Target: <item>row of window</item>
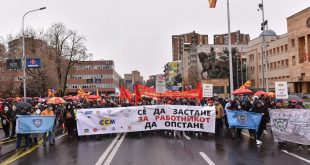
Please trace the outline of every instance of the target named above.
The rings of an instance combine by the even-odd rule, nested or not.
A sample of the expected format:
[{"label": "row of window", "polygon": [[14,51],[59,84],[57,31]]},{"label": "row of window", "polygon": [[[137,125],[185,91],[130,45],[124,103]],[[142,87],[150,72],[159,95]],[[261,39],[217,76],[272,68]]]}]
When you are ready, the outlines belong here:
[{"label": "row of window", "polygon": [[68,88],[71,89],[85,88],[83,89],[87,88],[85,89],[100,88],[115,88],[115,85],[113,84],[97,84],[95,85],[91,84],[70,84],[69,83]]},{"label": "row of window", "polygon": [[93,70],[93,69],[95,70],[100,69],[98,70],[107,69],[113,69],[113,66],[111,65],[85,65],[81,66],[74,66],[74,70]]},{"label": "row of window", "polygon": [[284,59],[286,60],[276,61],[278,62],[273,62],[268,64],[268,70],[278,69],[282,68],[286,68],[289,67],[289,59]]},{"label": "row of window", "polygon": [[289,51],[288,50],[288,44],[287,44],[274,48],[272,48],[266,51],[266,55],[268,56],[269,55],[274,55],[279,54],[285,52]]},{"label": "row of window", "polygon": [[[288,81],[290,77],[291,76],[280,76],[278,77],[274,77],[268,78],[268,83],[273,83],[277,81]],[[260,85],[262,85],[263,81],[262,83],[262,79],[260,79],[260,83],[259,81]],[[255,84],[254,85],[255,81],[252,81],[253,83],[254,86]],[[266,83],[266,78],[264,79],[265,81]]]},{"label": "row of window", "polygon": [[[273,62],[268,64],[268,70],[272,70],[285,68],[289,67],[289,59],[284,59],[286,60],[276,61],[278,62]],[[255,68],[254,66],[250,66],[249,69],[249,74],[254,74],[255,72]],[[264,69],[265,69],[265,65],[264,63],[263,67],[262,69],[262,65],[259,65],[259,73],[261,73],[263,68]]]},{"label": "row of window", "polygon": [[70,75],[70,78],[73,79],[94,79],[92,78],[97,79],[107,79],[114,78],[114,75],[112,74],[93,74],[95,75],[91,74],[77,74],[73,75]]}]

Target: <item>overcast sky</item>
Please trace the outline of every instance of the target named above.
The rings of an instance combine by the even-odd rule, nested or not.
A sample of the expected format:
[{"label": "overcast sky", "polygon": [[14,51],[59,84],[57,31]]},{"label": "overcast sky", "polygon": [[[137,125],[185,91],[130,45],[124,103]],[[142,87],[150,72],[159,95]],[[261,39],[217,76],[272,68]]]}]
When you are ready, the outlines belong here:
[{"label": "overcast sky", "polygon": [[[79,31],[77,32],[86,37],[86,44],[89,53],[94,54],[94,59],[99,59],[114,60],[117,72],[123,77],[124,73],[130,72],[133,70],[139,70],[146,79],[149,75],[162,73],[164,65],[172,59],[171,35],[188,33],[195,30],[197,33],[209,35],[209,43],[213,43],[213,35],[218,34],[227,33],[227,15],[226,0],[218,0],[216,9],[210,9],[208,5],[208,0],[1,0],[0,20],[1,24],[0,29],[0,36],[5,37],[9,34],[17,34],[21,28],[21,23],[23,14],[30,10],[46,6],[46,10],[36,12],[26,16],[25,26],[30,26],[36,29],[41,28],[47,28],[53,23],[58,22],[62,22],[70,29]],[[241,32],[250,34],[251,39],[255,38],[260,34],[261,12],[256,11],[261,0],[230,0],[231,22],[231,27],[232,31],[241,30]],[[310,0],[265,0],[265,18],[269,20],[269,28],[274,30],[278,34],[282,34],[287,32],[286,19],[289,16],[310,6]]]}]

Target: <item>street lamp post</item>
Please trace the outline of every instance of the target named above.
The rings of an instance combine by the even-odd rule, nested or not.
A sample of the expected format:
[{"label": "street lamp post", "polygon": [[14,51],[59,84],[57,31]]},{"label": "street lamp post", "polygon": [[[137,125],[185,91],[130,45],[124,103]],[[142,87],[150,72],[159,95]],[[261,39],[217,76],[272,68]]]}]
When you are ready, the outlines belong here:
[{"label": "street lamp post", "polygon": [[230,96],[232,100],[235,97],[232,94],[234,89],[233,82],[233,73],[232,58],[232,52],[231,39],[230,24],[230,15],[229,4],[229,0],[227,0],[227,11],[228,27],[228,43],[229,59],[229,70],[230,74],[229,72],[230,78]]},{"label": "street lamp post", "polygon": [[[266,34],[264,33],[265,29],[268,29],[267,20],[265,20],[264,11],[264,4],[263,0],[262,0],[260,4],[259,3],[259,7],[258,11],[261,10],[262,12],[262,20],[261,27],[263,40],[261,51],[262,50],[261,56],[262,54],[262,72],[263,84],[263,88],[265,88],[265,91],[268,92],[269,92],[269,88],[268,73],[268,61],[267,52],[266,54],[268,44],[266,43],[265,36]],[[267,26],[267,28],[264,27]]]},{"label": "street lamp post", "polygon": [[25,49],[25,41],[24,26],[24,20],[26,15],[32,12],[33,12],[46,9],[46,7],[43,7],[41,8],[29,11],[25,13],[22,19],[22,41],[23,39],[22,43],[22,47],[23,63],[23,88],[24,98],[24,102],[26,102],[26,64]]}]

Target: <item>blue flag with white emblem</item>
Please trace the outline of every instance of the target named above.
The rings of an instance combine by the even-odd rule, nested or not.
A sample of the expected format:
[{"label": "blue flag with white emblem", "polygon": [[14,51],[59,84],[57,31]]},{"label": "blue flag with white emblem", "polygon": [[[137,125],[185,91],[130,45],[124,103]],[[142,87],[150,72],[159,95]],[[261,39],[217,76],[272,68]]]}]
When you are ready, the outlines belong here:
[{"label": "blue flag with white emblem", "polygon": [[231,129],[231,127],[249,129],[253,129],[257,130],[261,121],[262,115],[259,113],[249,112],[242,110],[225,110],[226,112],[227,117],[229,126]]},{"label": "blue flag with white emblem", "polygon": [[41,133],[45,132],[52,131],[54,126],[55,116],[47,116],[29,115],[17,115],[16,132],[21,134],[34,133]]}]

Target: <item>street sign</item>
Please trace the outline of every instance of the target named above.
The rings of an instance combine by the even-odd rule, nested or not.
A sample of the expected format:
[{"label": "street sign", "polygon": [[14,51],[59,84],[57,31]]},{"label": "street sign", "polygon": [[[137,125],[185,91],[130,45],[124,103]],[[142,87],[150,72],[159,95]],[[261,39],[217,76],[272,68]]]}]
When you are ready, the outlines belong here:
[{"label": "street sign", "polygon": [[276,99],[288,99],[288,91],[287,82],[285,81],[281,82],[275,82],[275,91]]},{"label": "street sign", "polygon": [[213,97],[213,84],[203,84],[202,87],[203,87],[202,92],[203,90],[203,97]]},{"label": "street sign", "polygon": [[22,59],[7,59],[6,62],[6,69],[21,69],[22,67]]},{"label": "street sign", "polygon": [[29,68],[41,68],[41,59],[39,58],[27,58],[26,61],[26,67]]},{"label": "street sign", "polygon": [[159,75],[157,75],[156,78],[156,92],[161,93],[165,92],[166,90],[166,86],[165,77],[161,74]]}]

